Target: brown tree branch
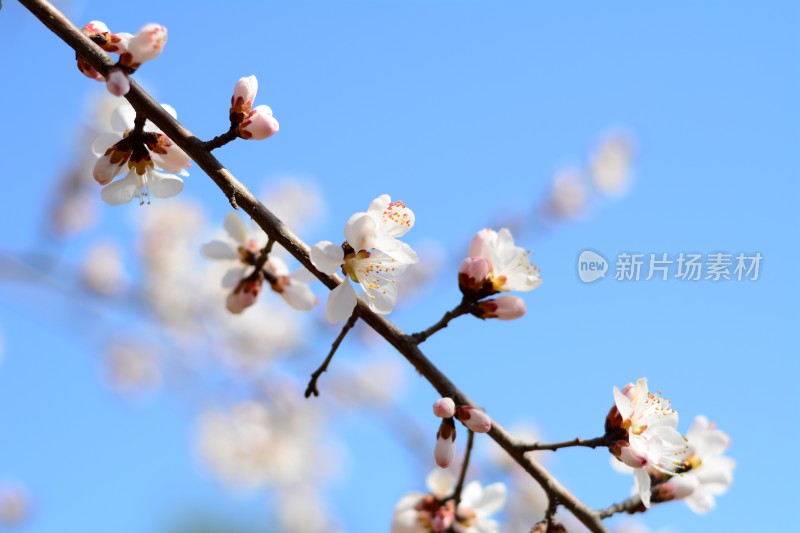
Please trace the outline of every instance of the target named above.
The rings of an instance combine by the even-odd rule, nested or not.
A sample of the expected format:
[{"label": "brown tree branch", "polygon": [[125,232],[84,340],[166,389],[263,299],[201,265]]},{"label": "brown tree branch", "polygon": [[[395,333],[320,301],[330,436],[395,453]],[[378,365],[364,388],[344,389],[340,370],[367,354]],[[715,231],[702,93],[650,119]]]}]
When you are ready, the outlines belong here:
[{"label": "brown tree branch", "polygon": [[561,448],[574,447],[586,447],[595,448],[609,445],[609,440],[607,436],[595,437],[597,438],[587,439],[577,438],[566,441],[554,443],[547,443],[519,444],[517,447],[518,450],[525,452],[545,450],[556,451]]},{"label": "brown tree branch", "polygon": [[[271,212],[206,149],[204,143],[173,118],[131,78],[131,88],[126,98],[138,114],[143,114],[189,155],[206,174],[215,182],[231,203],[249,214],[268,236],[282,246],[327,287],[333,290],[341,281],[338,276],[329,276],[319,271],[310,261],[308,246],[300,239]],[[416,343],[392,322],[370,310],[365,302],[359,298],[356,310],[359,317],[400,352],[415,369],[443,396],[451,397],[457,405],[475,405],[419,349]],[[493,426],[488,435],[533,478],[537,481],[550,496],[554,497],[593,533],[608,533],[599,513],[589,508],[574,496],[537,462],[518,449],[519,443],[497,423],[493,421]],[[47,27],[100,72],[105,73],[114,63],[103,50],[86,37],[72,22],[45,0],[18,0]]]},{"label": "brown tree branch", "polygon": [[354,310],[353,314],[351,315],[334,341],[328,354],[322,364],[312,374],[304,394],[307,399],[312,395],[319,396],[319,391],[317,387],[317,382],[319,378],[327,369],[333,357],[344,338],[349,331],[356,324],[358,317],[358,312]]}]

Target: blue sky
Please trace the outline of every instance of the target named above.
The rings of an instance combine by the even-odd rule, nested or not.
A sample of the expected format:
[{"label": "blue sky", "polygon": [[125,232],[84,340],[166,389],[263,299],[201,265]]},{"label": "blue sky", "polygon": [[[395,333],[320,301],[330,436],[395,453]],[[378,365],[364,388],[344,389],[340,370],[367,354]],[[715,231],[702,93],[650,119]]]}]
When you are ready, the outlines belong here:
[{"label": "blue sky", "polygon": [[[526,297],[528,316],[513,323],[481,323],[464,317],[424,344],[425,350],[458,385],[506,426],[528,419],[552,440],[600,434],[613,387],[643,376],[672,399],[686,430],[694,414],[706,414],[733,437],[732,455],[738,462],[734,485],[712,514],[699,518],[679,504],[664,505],[645,516],[647,524],[683,532],[736,531],[756,517],[764,530],[783,527],[794,481],[783,473],[799,437],[789,393],[797,389],[798,253],[796,242],[800,125],[797,6],[787,2],[684,3],[584,2],[230,2],[83,2],[61,4],[73,21],[103,20],[115,31],[134,31],[151,20],[166,25],[170,33],[165,53],[134,76],[160,100],[175,106],[186,127],[205,139],[225,130],[230,92],[237,78],[254,73],[260,81],[258,102],[271,105],[282,126],[279,134],[264,143],[237,142],[220,150],[217,156],[244,182],[259,191],[270,179],[288,175],[315,180],[328,202],[325,222],[301,237],[308,242],[339,239],[345,219],[384,191],[410,205],[418,218],[408,242],[439,241],[457,256],[473,233],[506,212],[529,209],[543,198],[555,170],[583,164],[602,131],[621,125],[635,133],[639,150],[630,194],[599,206],[589,221],[562,224],[548,232],[527,231],[519,243],[533,250],[545,283]],[[21,479],[36,492],[36,515],[25,532],[113,530],[122,533],[151,530],[173,503],[208,501],[258,519],[261,504],[226,496],[191,455],[192,419],[184,406],[168,397],[132,408],[104,388],[96,360],[57,309],[42,310],[43,295],[4,284],[0,290],[0,323],[6,355],[0,366],[0,420],[5,429],[0,450],[0,475]],[[85,101],[100,87],[76,72],[72,52],[15,2],[5,2],[0,13],[0,122],[4,175],[2,252],[15,252],[37,245],[41,215],[50,200],[54,181],[75,156],[74,127],[86,119]],[[417,474],[394,466],[408,460],[407,452],[370,416],[350,418],[339,431],[355,447],[348,474],[332,497],[350,532],[382,530],[398,497],[423,485]],[[764,258],[758,282],[579,282],[575,259],[585,247],[604,253],[760,252]],[[570,489],[593,506],[607,505],[627,492],[629,480],[610,471],[604,453],[564,449],[550,465]],[[413,308],[399,310],[393,318],[408,332],[424,328],[459,300],[454,271],[444,271]],[[199,200],[220,222],[228,206],[209,179],[194,171],[183,195]],[[102,230],[123,241],[138,205],[102,210]],[[403,407],[425,414],[435,398],[428,384],[412,378]]]}]

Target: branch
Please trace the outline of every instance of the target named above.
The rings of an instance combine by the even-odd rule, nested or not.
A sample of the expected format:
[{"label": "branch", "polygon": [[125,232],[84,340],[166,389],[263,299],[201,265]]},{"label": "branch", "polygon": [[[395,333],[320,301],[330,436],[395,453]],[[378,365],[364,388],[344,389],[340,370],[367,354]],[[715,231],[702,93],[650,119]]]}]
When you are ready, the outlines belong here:
[{"label": "branch", "polygon": [[468,439],[463,462],[462,462],[460,474],[452,498],[457,509],[461,500],[461,496],[465,480],[466,474],[469,464],[473,447],[475,434],[472,430],[468,430]]},{"label": "branch", "polygon": [[517,449],[523,452],[546,450],[557,451],[558,449],[570,447],[586,447],[595,448],[603,446],[608,446],[609,439],[605,436],[602,436],[591,439],[576,438],[571,440],[555,443],[546,444],[537,442],[532,444],[521,444],[517,445]]},{"label": "branch", "polygon": [[[137,112],[145,115],[194,160],[197,164],[217,185],[228,199],[234,198],[237,206],[250,215],[262,229],[330,289],[335,288],[342,280],[337,276],[329,276],[319,271],[310,261],[308,246],[301,240],[270,211],[206,149],[203,142],[173,118],[131,78],[131,88],[126,98]],[[443,396],[449,396],[459,405],[475,405],[419,349],[416,343],[392,322],[370,310],[360,297],[356,308],[359,317],[400,352],[415,369]],[[498,424],[494,422],[488,435],[533,478],[538,482],[549,495],[553,496],[593,533],[610,533],[602,522],[601,516],[577,499],[537,462],[516,448],[519,443]],[[45,25],[102,74],[115,63],[61,13],[44,0],[18,0]]]},{"label": "branch", "polygon": [[347,321],[339,334],[332,344],[331,350],[319,368],[312,374],[304,394],[307,399],[312,395],[319,396],[319,391],[317,387],[317,382],[322,373],[326,371],[329,364],[338,348],[346,335],[355,324],[358,318],[358,312],[355,308],[353,313]]},{"label": "branch", "polygon": [[615,514],[624,512],[629,514],[633,514],[645,510],[641,498],[637,495],[618,503],[612,505],[602,510],[596,512],[598,516],[602,519],[608,518]]},{"label": "branch", "polygon": [[425,330],[410,335],[409,337],[415,344],[419,344],[423,342],[435,333],[446,327],[451,320],[470,312],[477,302],[473,301],[468,301],[465,297],[460,304],[451,310],[446,312],[440,320]]}]

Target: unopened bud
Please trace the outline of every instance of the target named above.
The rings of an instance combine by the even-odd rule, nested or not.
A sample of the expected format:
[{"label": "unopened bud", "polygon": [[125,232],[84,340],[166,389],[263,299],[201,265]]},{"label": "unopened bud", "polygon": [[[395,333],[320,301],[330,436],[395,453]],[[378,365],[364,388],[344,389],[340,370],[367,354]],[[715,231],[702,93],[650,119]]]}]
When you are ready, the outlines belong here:
[{"label": "unopened bud", "polygon": [[106,81],[107,88],[110,93],[115,96],[124,96],[130,91],[130,83],[126,74],[121,69],[112,69],[108,74]]},{"label": "unopened bud", "polygon": [[239,125],[239,136],[245,139],[260,140],[266,139],[279,131],[279,123],[273,116],[271,108],[265,105],[260,105],[253,109],[244,121]]},{"label": "unopened bud", "polygon": [[548,529],[548,520],[543,520],[534,525],[530,532],[531,533],[568,533],[568,532],[564,525],[555,519],[551,519],[550,524]]},{"label": "unopened bud", "polygon": [[491,299],[480,302],[472,311],[472,314],[482,319],[495,318],[501,320],[513,320],[524,316],[526,312],[526,306],[524,300],[514,295],[503,295],[495,299]]},{"label": "unopened bud", "polygon": [[167,28],[158,24],[151,23],[146,25],[134,36],[127,42],[127,52],[121,55],[121,61],[123,65],[136,69],[144,62],[154,59],[159,56],[162,52],[167,40]]},{"label": "unopened bud", "polygon": [[257,78],[253,75],[239,79],[235,86],[233,95],[231,99],[231,118],[237,123],[243,122],[250,113],[254,101],[257,93],[258,87]]},{"label": "unopened bud", "polygon": [[477,433],[485,433],[491,430],[491,418],[483,411],[470,405],[466,405],[459,407],[455,416],[471,430]]},{"label": "unopened bud", "polygon": [[495,293],[490,274],[491,269],[487,260],[482,257],[468,257],[463,261],[459,270],[458,277],[459,288],[464,295],[478,299]]},{"label": "unopened bud", "polygon": [[435,401],[433,405],[433,411],[436,416],[442,418],[452,418],[455,413],[455,403],[450,397],[445,397]]},{"label": "unopened bud", "polygon": [[434,450],[434,458],[437,465],[441,468],[446,468],[451,464],[455,457],[456,449],[455,445],[456,431],[455,425],[451,417],[443,420],[437,433],[437,439]]}]

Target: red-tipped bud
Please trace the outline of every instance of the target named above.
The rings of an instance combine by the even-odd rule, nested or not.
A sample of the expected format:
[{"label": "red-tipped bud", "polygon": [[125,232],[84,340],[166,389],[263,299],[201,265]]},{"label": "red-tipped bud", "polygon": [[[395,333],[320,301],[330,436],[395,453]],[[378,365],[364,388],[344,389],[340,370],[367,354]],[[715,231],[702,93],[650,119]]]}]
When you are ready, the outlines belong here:
[{"label": "red-tipped bud", "polygon": [[258,87],[257,78],[252,74],[251,76],[240,78],[235,86],[233,95],[231,99],[231,109],[230,111],[232,119],[237,123],[243,122],[250,112],[257,93]]},{"label": "red-tipped bud", "polygon": [[107,88],[110,93],[115,96],[124,96],[130,91],[130,83],[127,75],[121,69],[113,69],[109,71],[106,81]]},{"label": "red-tipped bud", "polygon": [[463,294],[477,299],[495,293],[490,274],[491,268],[488,261],[482,257],[468,257],[463,261],[459,270],[458,277],[459,288]]},{"label": "red-tipped bud", "polygon": [[266,139],[279,131],[279,123],[273,116],[271,108],[265,105],[260,105],[253,109],[244,121],[240,124],[239,131],[239,136],[245,139],[260,140]]},{"label": "red-tipped bud", "polygon": [[167,28],[158,24],[151,23],[146,25],[134,36],[127,41],[127,51],[122,55],[120,59],[123,65],[136,69],[143,63],[159,56],[162,52],[167,40]]},{"label": "red-tipped bud", "polygon": [[451,464],[455,457],[456,449],[455,445],[456,431],[455,425],[452,418],[442,419],[437,435],[437,439],[434,450],[434,458],[437,465],[441,468],[446,468]]},{"label": "red-tipped bud", "polygon": [[481,302],[473,309],[472,314],[482,319],[495,318],[501,320],[513,320],[524,316],[526,312],[526,306],[524,300],[514,295],[503,295],[495,299],[491,299]]},{"label": "red-tipped bud", "polygon": [[243,279],[237,286],[235,290],[229,295],[226,301],[226,307],[231,313],[238,314],[242,313],[245,309],[253,305],[256,301],[261,290],[262,280],[249,281]]},{"label": "red-tipped bud", "polygon": [[477,433],[485,433],[491,430],[491,418],[483,411],[477,408],[467,405],[459,407],[455,416],[471,430]]}]

